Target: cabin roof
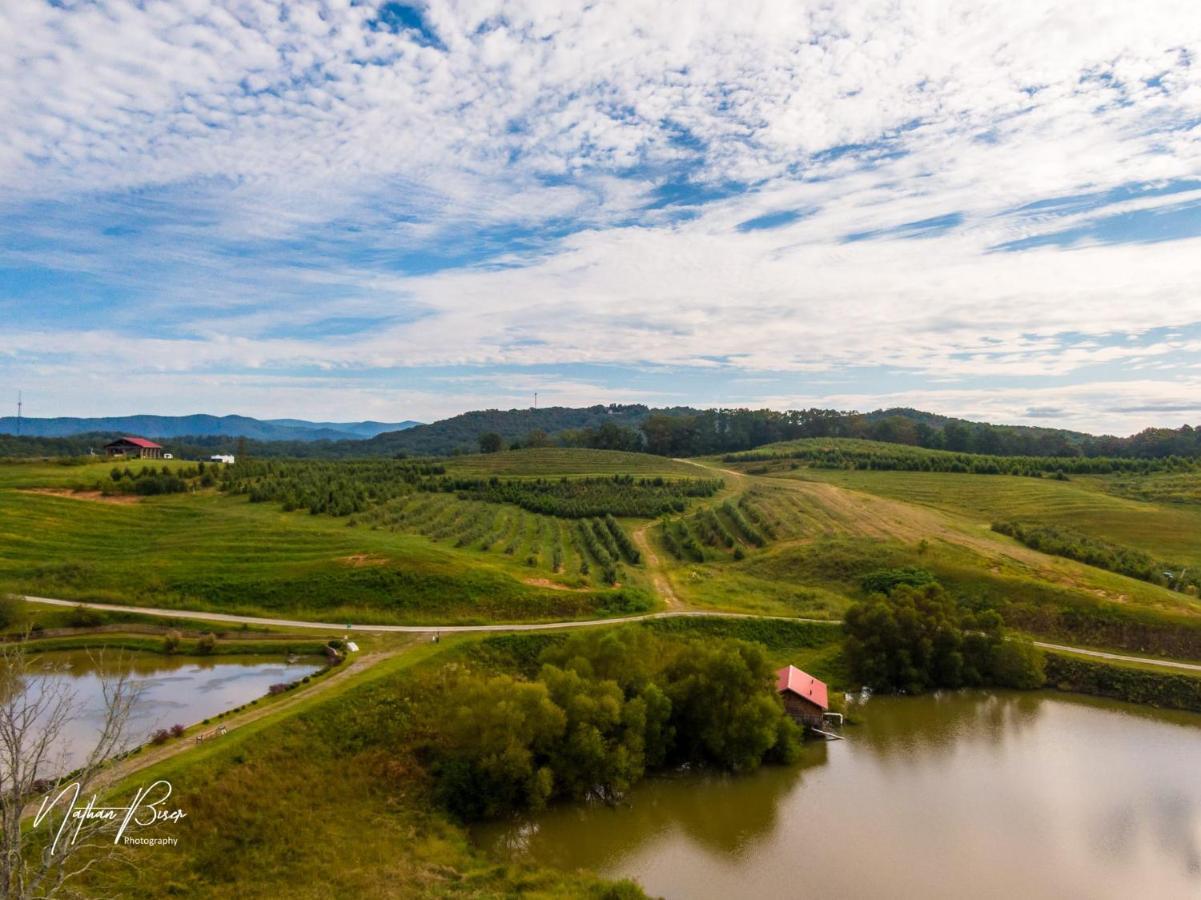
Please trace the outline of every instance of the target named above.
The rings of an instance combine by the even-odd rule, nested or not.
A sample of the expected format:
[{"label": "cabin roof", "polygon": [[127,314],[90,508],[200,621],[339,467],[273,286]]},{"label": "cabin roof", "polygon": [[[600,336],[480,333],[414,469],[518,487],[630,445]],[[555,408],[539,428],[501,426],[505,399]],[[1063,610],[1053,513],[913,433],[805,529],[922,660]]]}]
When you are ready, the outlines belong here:
[{"label": "cabin roof", "polygon": [[789,692],[797,695],[815,704],[823,710],[828,710],[828,690],[826,684],[794,666],[790,665],[776,672],[777,680],[777,689],[779,693]]},{"label": "cabin roof", "polygon": [[129,436],[124,436],[110,443],[106,447],[118,446],[127,444],[147,449],[162,449],[162,445],[144,438]]}]

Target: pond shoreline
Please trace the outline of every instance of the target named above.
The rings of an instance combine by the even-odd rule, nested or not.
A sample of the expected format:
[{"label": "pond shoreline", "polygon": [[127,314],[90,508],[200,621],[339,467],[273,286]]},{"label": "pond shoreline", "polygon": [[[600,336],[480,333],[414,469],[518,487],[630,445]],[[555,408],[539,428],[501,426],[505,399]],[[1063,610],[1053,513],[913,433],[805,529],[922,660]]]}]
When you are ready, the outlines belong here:
[{"label": "pond shoreline", "polygon": [[861,724],[847,727],[844,742],[807,742],[800,763],[736,777],[710,772],[673,772],[646,779],[617,807],[567,805],[514,821],[476,826],[472,840],[498,860],[595,871],[606,878],[635,878],[652,896],[679,897],[779,896],[803,874],[807,894],[815,896],[1063,896],[1183,896],[1201,892],[1201,789],[1189,760],[1201,759],[1201,715],[1046,690],[1034,692],[955,691],[915,697],[875,697],[856,711]]}]

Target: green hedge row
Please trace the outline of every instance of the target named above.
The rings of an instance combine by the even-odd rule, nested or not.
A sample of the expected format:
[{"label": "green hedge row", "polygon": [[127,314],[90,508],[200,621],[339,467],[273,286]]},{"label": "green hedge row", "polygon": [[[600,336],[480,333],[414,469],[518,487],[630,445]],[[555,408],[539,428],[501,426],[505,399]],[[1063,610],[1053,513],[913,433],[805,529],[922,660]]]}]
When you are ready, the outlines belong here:
[{"label": "green hedge row", "polygon": [[1201,712],[1201,677],[1163,672],[1163,673],[1093,662],[1055,653],[1046,653],[1045,668],[1048,684],[1061,690],[1100,696],[1158,707]]},{"label": "green hedge row", "polygon": [[675,617],[647,621],[645,626],[656,631],[687,636],[691,635],[711,637],[733,638],[760,643],[773,650],[801,647],[821,647],[842,640],[843,632],[841,625],[768,618]]}]

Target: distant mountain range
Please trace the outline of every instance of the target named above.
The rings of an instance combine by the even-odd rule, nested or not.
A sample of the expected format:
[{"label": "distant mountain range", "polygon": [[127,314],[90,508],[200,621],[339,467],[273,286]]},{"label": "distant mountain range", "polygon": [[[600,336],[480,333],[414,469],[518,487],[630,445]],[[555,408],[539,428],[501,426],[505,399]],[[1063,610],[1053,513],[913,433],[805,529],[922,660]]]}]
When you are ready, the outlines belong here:
[{"label": "distant mountain range", "polygon": [[618,450],[638,450],[675,457],[723,454],[799,438],[846,437],[954,451],[1011,456],[1201,457],[1201,427],[1149,428],[1129,437],[1099,436],[1056,428],[998,425],[960,419],[914,409],[894,408],[864,413],[817,409],[783,411],[740,409],[651,408],[640,404],[472,411],[425,425],[411,421],[334,423],[291,419],[261,420],[240,416],[140,416],[97,418],[22,419],[22,437],[14,437],[16,418],[0,418],[0,457],[85,455],[119,434],[129,434],[169,441],[168,449],[179,458],[204,458],[213,453],[240,452],[261,458],[361,458],[436,456],[478,452],[484,444],[511,448],[552,445]]},{"label": "distant mountain range", "polygon": [[[198,436],[244,437],[255,440],[270,441],[365,440],[382,433],[401,431],[421,424],[410,420],[394,423],[367,421],[342,423],[284,419],[263,420],[237,415],[219,416],[197,414],[184,416],[139,415],[89,418],[64,417],[52,418],[21,418],[20,435],[43,437],[66,437],[88,433],[123,433],[152,438],[171,438]],[[17,434],[18,419],[10,417],[0,417],[0,434]]]}]

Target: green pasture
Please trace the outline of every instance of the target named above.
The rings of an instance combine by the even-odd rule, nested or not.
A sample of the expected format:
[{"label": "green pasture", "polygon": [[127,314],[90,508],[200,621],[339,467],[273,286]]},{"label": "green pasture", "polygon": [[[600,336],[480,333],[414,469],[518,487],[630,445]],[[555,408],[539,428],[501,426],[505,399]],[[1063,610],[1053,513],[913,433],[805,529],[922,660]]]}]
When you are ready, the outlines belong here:
[{"label": "green pasture", "polygon": [[[419,535],[349,526],[346,518],[282,512],[277,506],[209,492],[152,497],[124,505],[8,488],[0,489],[0,590],[63,598],[331,621],[426,623],[550,620],[636,612],[651,606],[650,597],[632,585],[619,590],[552,590],[524,583],[525,574],[535,574],[514,555],[438,545]],[[38,486],[59,473],[57,467],[2,466],[9,484]]]},{"label": "green pasture", "polygon": [[[1110,483],[1131,483],[1131,476],[1075,476],[1069,481],[1017,477],[923,472],[797,469],[788,476],[824,482],[893,499],[949,511],[981,524],[1010,520],[1063,525],[1111,542],[1143,550],[1155,557],[1188,565],[1201,565],[1201,505],[1137,500],[1109,493]],[[1144,475],[1152,485],[1183,476]]]},{"label": "green pasture", "polygon": [[460,476],[533,476],[610,475],[617,474],[644,477],[662,476],[676,478],[713,477],[696,465],[651,454],[580,448],[532,448],[494,453],[458,456],[441,460],[449,474]]}]

